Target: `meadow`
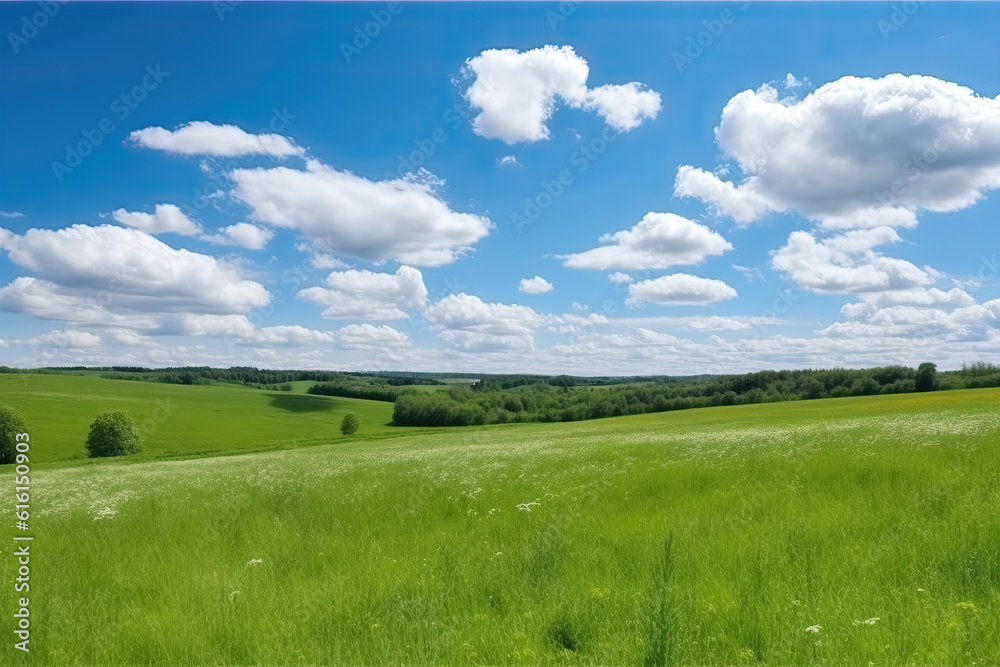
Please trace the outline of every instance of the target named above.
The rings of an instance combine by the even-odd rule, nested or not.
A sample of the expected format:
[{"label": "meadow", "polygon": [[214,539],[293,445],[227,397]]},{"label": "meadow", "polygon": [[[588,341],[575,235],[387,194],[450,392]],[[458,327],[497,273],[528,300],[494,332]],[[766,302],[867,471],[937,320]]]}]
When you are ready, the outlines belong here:
[{"label": "meadow", "polygon": [[103,411],[125,409],[141,429],[145,442],[143,452],[129,460],[177,459],[309,446],[345,440],[339,432],[340,421],[347,412],[355,412],[362,422],[359,432],[350,439],[378,438],[408,433],[388,426],[392,416],[392,403],[309,395],[305,393],[312,382],[294,382],[292,392],[257,390],[230,384],[195,386],[111,380],[83,374],[0,374],[0,403],[10,404],[22,412],[34,429],[33,438],[46,444],[37,451],[36,463],[67,462],[88,463],[84,446],[91,422]]},{"label": "meadow", "polygon": [[[0,384],[0,400],[20,408],[32,423],[33,453],[48,463],[33,476],[32,662],[42,664],[427,664],[444,665],[557,664],[649,665],[822,664],[999,664],[1000,644],[1000,389],[983,389],[718,407],[569,423],[492,425],[424,431],[386,427],[392,404],[302,396],[334,402],[328,411],[276,407],[268,393],[244,388],[150,385],[86,378],[34,376]],[[181,406],[148,437],[147,451],[135,460],[81,464],[73,455],[96,407],[126,405],[137,419],[151,418],[149,402],[165,394]],[[348,407],[363,417],[360,438],[341,439],[335,424]],[[5,582],[13,579],[12,557],[0,563]],[[14,602],[5,594],[2,617],[11,619]],[[5,525],[12,525],[11,503],[0,505]]]}]

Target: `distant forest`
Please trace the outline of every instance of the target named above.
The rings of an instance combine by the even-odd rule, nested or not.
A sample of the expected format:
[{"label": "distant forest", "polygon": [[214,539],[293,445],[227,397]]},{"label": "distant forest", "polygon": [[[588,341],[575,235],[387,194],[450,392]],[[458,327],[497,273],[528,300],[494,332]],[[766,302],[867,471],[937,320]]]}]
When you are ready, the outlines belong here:
[{"label": "distant forest", "polygon": [[[546,422],[573,421],[702,407],[824,398],[1000,386],[1000,366],[979,361],[956,371],[938,372],[934,363],[925,363],[916,368],[893,366],[865,369],[844,369],[763,371],[739,375],[595,377],[401,372],[351,372],[258,369],[254,367],[209,368],[191,367],[153,369],[127,366],[46,368],[27,371],[0,366],[0,373],[67,373],[83,371],[98,372],[102,378],[192,385],[226,383],[273,391],[291,390],[291,382],[312,381],[311,394],[394,402],[393,423],[400,426],[454,426],[517,422]],[[421,390],[418,385],[433,385]]]},{"label": "distant forest", "polygon": [[484,379],[472,387],[420,393],[401,393],[395,401],[393,422],[402,426],[451,426],[513,422],[542,422],[573,421],[702,407],[823,398],[930,391],[944,389],[1000,386],[1000,366],[974,364],[956,372],[938,373],[933,363],[924,363],[917,369],[901,366],[854,370],[849,369],[770,371],[711,378],[671,378],[602,387],[581,387],[561,378],[533,381],[521,376]]}]

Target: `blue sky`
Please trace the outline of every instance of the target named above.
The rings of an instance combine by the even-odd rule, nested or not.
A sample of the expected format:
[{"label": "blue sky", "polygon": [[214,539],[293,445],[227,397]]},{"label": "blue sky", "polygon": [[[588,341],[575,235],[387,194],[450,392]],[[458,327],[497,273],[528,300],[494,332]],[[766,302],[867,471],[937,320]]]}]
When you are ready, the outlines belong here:
[{"label": "blue sky", "polygon": [[1000,268],[996,267],[1000,124],[996,7],[990,4],[856,3],[424,4],[0,4],[5,39],[0,58],[5,97],[0,188],[0,363],[17,366],[134,364],[537,372],[600,374],[733,372],[777,367],[856,366],[934,361],[946,369],[977,360],[1000,361]]}]

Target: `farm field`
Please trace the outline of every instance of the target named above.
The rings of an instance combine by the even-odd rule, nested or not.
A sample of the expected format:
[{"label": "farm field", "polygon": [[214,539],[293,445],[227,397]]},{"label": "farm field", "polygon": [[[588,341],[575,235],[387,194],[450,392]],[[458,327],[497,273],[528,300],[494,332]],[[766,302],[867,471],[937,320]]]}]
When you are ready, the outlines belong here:
[{"label": "farm field", "polygon": [[[33,451],[38,461],[71,462],[96,411],[126,405],[140,423],[161,395],[183,407],[148,436],[147,451],[130,462],[45,466],[33,476],[32,662],[43,664],[712,664],[998,664],[1000,651],[1000,390],[987,389],[710,408],[572,423],[503,425],[423,431],[387,427],[392,405],[333,398],[334,408],[296,410],[274,405],[268,392],[221,386],[175,386],[55,376],[0,378],[0,400],[20,408],[32,424]],[[359,437],[342,440],[335,426],[348,407],[363,418]],[[214,453],[235,454],[272,445],[283,450],[207,457],[208,445],[186,446],[197,433],[210,434]],[[13,579],[12,559],[4,558],[3,578]],[[3,505],[4,525],[12,524],[11,506]]]}]

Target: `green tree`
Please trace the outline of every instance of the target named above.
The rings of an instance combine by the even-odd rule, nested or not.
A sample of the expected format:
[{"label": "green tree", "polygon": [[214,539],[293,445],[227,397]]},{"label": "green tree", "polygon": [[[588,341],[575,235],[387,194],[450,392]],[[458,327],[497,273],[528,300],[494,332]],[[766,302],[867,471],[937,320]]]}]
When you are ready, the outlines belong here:
[{"label": "green tree", "polygon": [[919,366],[914,378],[915,384],[915,391],[920,392],[936,390],[937,386],[937,373],[936,364],[929,362],[925,362]]},{"label": "green tree", "polygon": [[139,452],[141,448],[141,435],[135,423],[125,411],[119,410],[104,413],[98,416],[91,426],[86,445],[89,457],[104,457],[125,455]]},{"label": "green tree", "polygon": [[28,426],[26,420],[20,412],[8,406],[0,404],[0,464],[11,463],[15,461],[17,438],[17,434],[27,432]]},{"label": "green tree", "polygon": [[340,427],[341,433],[344,435],[351,435],[357,432],[360,425],[360,421],[358,417],[355,413],[347,413],[342,420]]},{"label": "green tree", "polygon": [[807,399],[815,399],[821,397],[824,389],[822,384],[818,380],[812,379],[804,384],[801,392],[803,397]]}]

